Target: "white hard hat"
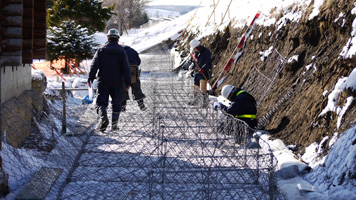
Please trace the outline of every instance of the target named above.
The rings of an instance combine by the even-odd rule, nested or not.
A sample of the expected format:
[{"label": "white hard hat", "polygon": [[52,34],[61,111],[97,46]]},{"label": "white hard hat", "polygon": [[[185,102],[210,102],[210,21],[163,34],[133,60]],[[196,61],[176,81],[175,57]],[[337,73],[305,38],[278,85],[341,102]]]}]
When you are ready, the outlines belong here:
[{"label": "white hard hat", "polygon": [[190,47],[193,49],[200,45],[200,41],[196,39],[193,39],[190,43]]},{"label": "white hard hat", "polygon": [[107,37],[110,38],[120,38],[119,33],[120,32],[116,29],[110,29],[107,34]]},{"label": "white hard hat", "polygon": [[235,87],[231,85],[225,85],[222,89],[221,93],[224,98],[228,99],[229,96],[234,89]]}]

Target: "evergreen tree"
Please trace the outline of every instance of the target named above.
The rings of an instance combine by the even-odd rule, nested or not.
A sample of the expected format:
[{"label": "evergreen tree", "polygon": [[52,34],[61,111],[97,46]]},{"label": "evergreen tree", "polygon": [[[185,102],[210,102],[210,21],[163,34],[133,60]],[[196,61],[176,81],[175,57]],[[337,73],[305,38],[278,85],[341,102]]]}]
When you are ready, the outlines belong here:
[{"label": "evergreen tree", "polygon": [[[47,16],[48,34],[47,41],[47,59],[51,61],[59,59],[64,59],[68,62],[70,59],[74,59],[79,62],[85,59],[93,57],[93,50],[96,45],[93,39],[93,33],[103,31],[106,26],[106,23],[113,13],[113,6],[105,8],[102,7],[102,1],[98,0],[51,0],[51,7],[47,11],[48,15]],[[69,72],[68,66],[65,66],[65,73]]]},{"label": "evergreen tree", "polygon": [[48,10],[47,21],[48,26],[55,26],[60,23],[64,20],[72,20],[81,25],[88,28],[90,35],[98,31],[103,31],[106,26],[106,23],[110,18],[113,13],[114,5],[104,8],[102,6],[103,1],[95,0],[63,0],[59,1],[55,0],[52,0],[53,6]]},{"label": "evergreen tree", "polygon": [[[92,58],[95,52],[95,48],[98,44],[95,43],[93,35],[89,35],[89,29],[76,24],[76,22],[72,21],[64,21],[57,27],[53,26],[49,27],[49,31],[47,37],[47,59],[51,61],[59,59],[65,59],[69,63],[69,59],[75,59],[81,61],[85,59]],[[68,66],[66,66],[64,73],[68,73],[69,71]]]}]

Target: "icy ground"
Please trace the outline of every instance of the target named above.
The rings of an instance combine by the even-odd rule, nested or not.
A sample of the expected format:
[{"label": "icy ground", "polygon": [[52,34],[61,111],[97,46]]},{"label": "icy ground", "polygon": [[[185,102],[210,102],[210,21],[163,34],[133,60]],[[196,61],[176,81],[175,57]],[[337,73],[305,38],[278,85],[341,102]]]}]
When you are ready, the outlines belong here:
[{"label": "icy ground", "polygon": [[[4,199],[14,199],[20,192],[33,175],[43,166],[63,169],[62,173],[46,199],[157,199],[199,199],[216,198],[239,199],[267,199],[270,195],[278,197],[279,193],[273,189],[276,182],[272,172],[277,163],[268,148],[246,148],[242,145],[245,137],[241,134],[242,141],[236,144],[234,133],[238,130],[227,132],[232,127],[224,128],[218,123],[220,119],[219,113],[209,108],[201,108],[201,105],[193,106],[188,106],[187,102],[191,100],[192,82],[191,78],[182,78],[167,70],[162,70],[162,54],[159,59],[147,61],[143,64],[142,81],[143,90],[147,97],[145,101],[149,109],[143,112],[139,110],[136,102],[128,101],[128,111],[120,114],[120,131],[97,132],[93,130],[97,117],[93,104],[87,105],[81,105],[79,94],[87,91],[73,91],[73,97],[68,96],[68,126],[66,135],[59,135],[60,130],[54,133],[56,141],[55,148],[49,153],[30,151],[23,149],[15,149],[3,142],[2,155],[5,169],[10,175],[10,185],[12,193]],[[85,87],[85,78],[68,78],[67,84],[72,83],[69,87]],[[47,92],[54,91],[55,85],[61,85],[53,79],[49,84]],[[60,108],[61,102],[56,100],[48,102],[55,107]],[[57,121],[56,126],[60,127],[60,116],[48,116]],[[248,131],[244,125],[240,124],[240,132]],[[54,130],[45,130],[46,126],[40,124],[45,132],[49,134]],[[170,67],[171,62],[163,59]],[[151,66],[161,66],[160,70]],[[264,147],[269,146],[261,140]]]}]

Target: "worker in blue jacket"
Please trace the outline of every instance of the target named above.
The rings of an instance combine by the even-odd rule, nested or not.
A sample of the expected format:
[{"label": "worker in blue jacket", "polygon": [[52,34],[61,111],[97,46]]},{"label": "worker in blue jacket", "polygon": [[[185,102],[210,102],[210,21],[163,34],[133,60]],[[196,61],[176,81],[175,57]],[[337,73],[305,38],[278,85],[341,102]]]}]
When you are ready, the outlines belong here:
[{"label": "worker in blue jacket", "polygon": [[114,29],[110,29],[107,35],[108,41],[103,46],[99,48],[94,56],[90,69],[88,80],[89,87],[90,87],[97,74],[97,83],[98,91],[96,101],[96,106],[97,112],[100,118],[97,128],[101,131],[105,131],[109,123],[107,115],[107,108],[109,101],[109,95],[112,100],[112,130],[116,130],[121,108],[120,101],[121,103],[122,90],[125,89],[126,91],[130,88],[131,80],[131,74],[129,65],[126,54],[123,48],[118,44],[119,38],[119,34],[118,30]]},{"label": "worker in blue jacket", "polygon": [[252,128],[256,128],[257,126],[258,121],[256,117],[257,112],[255,99],[251,94],[246,91],[241,89],[242,88],[235,88],[234,86],[230,85],[225,85],[222,90],[222,96],[230,101],[231,101],[231,105],[228,107],[223,104],[220,103],[215,106],[219,107],[227,113],[230,114],[236,118],[237,118],[244,121]]},{"label": "worker in blue jacket", "polygon": [[[123,47],[127,55],[129,62],[131,70],[132,80],[130,87],[131,85],[132,94],[134,98],[132,99],[137,101],[138,105],[141,110],[145,110],[147,109],[144,104],[144,98],[146,97],[143,93],[141,87],[140,76],[140,72],[139,65],[141,64],[141,60],[137,51],[130,47],[125,45],[123,45]],[[127,100],[130,100],[128,91],[124,91],[122,101],[121,100],[122,111],[125,111],[126,109]]]},{"label": "worker in blue jacket", "polygon": [[203,107],[206,107],[208,104],[207,83],[211,76],[212,65],[211,54],[210,50],[201,44],[199,40],[195,39],[194,39],[190,42],[190,46],[193,50],[192,61],[192,63],[191,67],[192,71],[191,75],[194,76],[194,86],[193,84],[194,90],[193,89],[194,94],[194,98],[193,101],[188,104],[193,105],[198,104],[197,100],[198,101],[197,97],[199,92],[199,88],[203,95]]}]

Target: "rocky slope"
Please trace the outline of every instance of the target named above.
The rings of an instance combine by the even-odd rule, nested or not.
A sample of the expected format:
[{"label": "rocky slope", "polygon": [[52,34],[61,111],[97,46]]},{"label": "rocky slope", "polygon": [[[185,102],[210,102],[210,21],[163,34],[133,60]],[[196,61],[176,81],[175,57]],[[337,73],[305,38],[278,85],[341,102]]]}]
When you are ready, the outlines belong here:
[{"label": "rocky slope", "polygon": [[[327,135],[329,139],[324,142],[324,153],[328,151],[328,142],[336,132],[341,133],[351,127],[356,121],[355,117],[356,103],[354,102],[349,106],[346,113],[343,117],[339,129],[337,125],[338,114],[334,112],[328,112],[324,115],[319,115],[328,103],[328,96],[340,78],[349,76],[355,66],[356,56],[349,59],[340,58],[340,53],[351,37],[352,26],[355,16],[350,12],[354,7],[354,1],[338,0],[336,1],[326,1],[320,9],[319,15],[311,20],[309,18],[311,7],[303,8],[296,5],[291,9],[289,14],[302,10],[302,16],[300,22],[293,22],[286,19],[284,15],[276,10],[270,13],[277,17],[276,23],[268,27],[256,25],[250,35],[243,50],[243,54],[235,65],[231,67],[224,82],[216,91],[218,95],[223,85],[228,84],[240,86],[249,91],[256,97],[258,104],[258,116],[260,123],[260,128],[267,130],[276,138],[281,138],[287,145],[296,145],[299,153],[303,153],[306,147],[315,142],[320,143]],[[236,29],[230,24],[225,30],[203,38],[201,42],[211,50],[214,68],[212,73],[216,75],[210,81],[211,86],[215,81],[217,76],[226,64],[244,31],[247,27]],[[337,101],[340,108],[344,105],[347,97],[356,96],[356,91],[346,90],[341,93]],[[186,39],[187,42],[193,39],[195,35],[191,33]],[[179,50],[190,49],[186,46],[181,46]]]}]

